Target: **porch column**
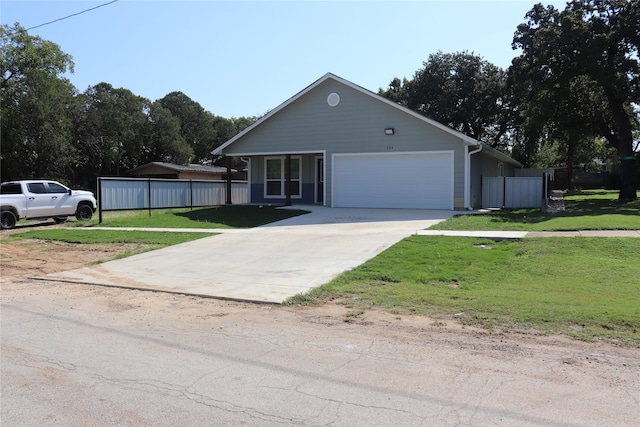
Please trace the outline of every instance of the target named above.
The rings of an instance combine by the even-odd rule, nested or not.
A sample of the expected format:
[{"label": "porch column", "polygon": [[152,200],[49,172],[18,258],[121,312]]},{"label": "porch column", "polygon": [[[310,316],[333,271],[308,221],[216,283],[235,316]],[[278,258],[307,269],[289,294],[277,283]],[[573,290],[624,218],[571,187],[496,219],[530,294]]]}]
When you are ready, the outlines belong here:
[{"label": "porch column", "polygon": [[291,190],[290,192],[291,186],[291,155],[287,154],[285,158],[285,195],[286,197],[285,206],[291,206]]},{"label": "porch column", "polygon": [[226,156],[226,205],[231,205],[232,203],[231,189],[232,185],[231,174],[231,158],[230,156]]}]

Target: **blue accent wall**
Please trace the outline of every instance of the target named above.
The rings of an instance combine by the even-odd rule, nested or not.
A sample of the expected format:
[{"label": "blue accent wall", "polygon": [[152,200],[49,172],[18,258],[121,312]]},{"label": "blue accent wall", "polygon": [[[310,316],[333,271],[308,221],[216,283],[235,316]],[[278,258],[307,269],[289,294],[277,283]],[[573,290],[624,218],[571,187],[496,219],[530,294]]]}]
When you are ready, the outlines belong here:
[{"label": "blue accent wall", "polygon": [[[264,198],[264,186],[260,183],[258,184],[252,183],[250,187],[252,203],[277,204],[284,204],[287,200],[284,198]],[[292,198],[291,201],[292,205],[299,204],[315,204],[315,183],[306,183],[302,182],[302,198]]]}]

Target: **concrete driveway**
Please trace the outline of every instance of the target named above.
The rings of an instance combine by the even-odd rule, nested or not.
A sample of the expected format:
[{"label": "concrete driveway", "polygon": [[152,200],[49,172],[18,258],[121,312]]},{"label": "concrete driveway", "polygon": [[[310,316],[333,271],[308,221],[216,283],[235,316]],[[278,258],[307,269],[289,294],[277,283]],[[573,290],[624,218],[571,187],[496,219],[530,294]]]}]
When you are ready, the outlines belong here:
[{"label": "concrete driveway", "polygon": [[47,275],[40,279],[161,291],[236,300],[280,303],[289,297],[304,292],[328,282],[341,273],[359,265],[406,237],[452,216],[456,212],[429,210],[329,208],[316,206],[304,206],[311,213],[255,228],[243,230],[219,230],[222,234],[89,267]]}]

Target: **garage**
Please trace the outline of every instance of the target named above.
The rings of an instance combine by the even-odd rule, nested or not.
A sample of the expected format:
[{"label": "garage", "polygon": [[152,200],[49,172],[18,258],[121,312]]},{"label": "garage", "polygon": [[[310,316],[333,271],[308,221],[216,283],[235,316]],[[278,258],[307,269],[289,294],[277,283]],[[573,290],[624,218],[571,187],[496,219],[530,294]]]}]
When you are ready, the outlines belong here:
[{"label": "garage", "polygon": [[453,209],[453,151],[448,151],[430,152],[334,154],[332,158],[333,170],[332,177],[333,207],[388,208],[445,209]]}]

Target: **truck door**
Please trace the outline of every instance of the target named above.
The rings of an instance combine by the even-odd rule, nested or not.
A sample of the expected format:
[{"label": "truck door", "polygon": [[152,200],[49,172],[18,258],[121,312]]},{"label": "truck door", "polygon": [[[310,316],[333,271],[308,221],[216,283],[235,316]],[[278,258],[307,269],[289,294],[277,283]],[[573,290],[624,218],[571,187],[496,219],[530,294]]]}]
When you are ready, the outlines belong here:
[{"label": "truck door", "polygon": [[27,183],[27,194],[25,194],[27,201],[27,218],[32,218],[47,217],[52,210],[52,201],[51,194],[48,194],[47,189],[44,182],[37,182],[33,183]]},{"label": "truck door", "polygon": [[66,215],[73,215],[75,212],[75,207],[71,203],[71,197],[67,188],[57,183],[52,182],[48,182],[48,192],[51,197],[52,209],[51,215],[63,216]]}]

